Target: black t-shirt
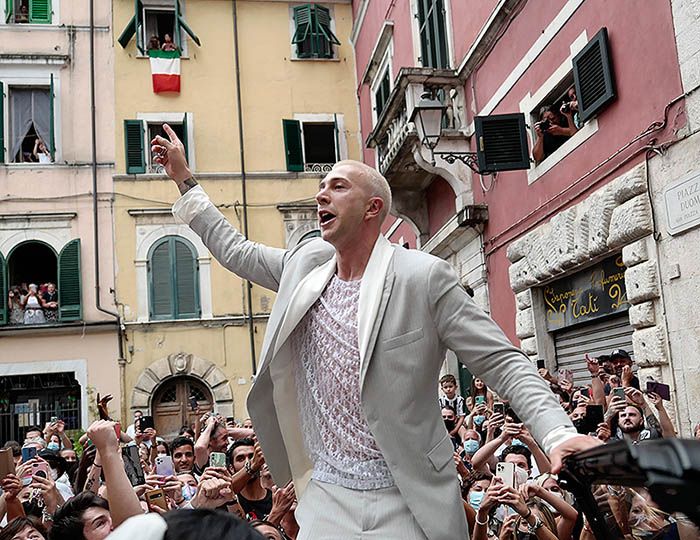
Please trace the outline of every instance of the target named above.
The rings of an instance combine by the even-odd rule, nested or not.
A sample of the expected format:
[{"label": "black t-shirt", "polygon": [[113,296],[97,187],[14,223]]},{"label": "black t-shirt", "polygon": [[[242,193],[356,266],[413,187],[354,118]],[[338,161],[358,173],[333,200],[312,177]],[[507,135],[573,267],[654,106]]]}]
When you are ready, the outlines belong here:
[{"label": "black t-shirt", "polygon": [[556,151],[560,146],[570,138],[569,136],[559,135],[551,135],[546,130],[543,134],[543,148],[544,158],[546,158]]},{"label": "black t-shirt", "polygon": [[240,492],[237,496],[240,505],[248,520],[262,520],[269,514],[272,508],[272,491],[268,488],[266,491],[266,495],[263,499],[257,500],[247,500]]}]

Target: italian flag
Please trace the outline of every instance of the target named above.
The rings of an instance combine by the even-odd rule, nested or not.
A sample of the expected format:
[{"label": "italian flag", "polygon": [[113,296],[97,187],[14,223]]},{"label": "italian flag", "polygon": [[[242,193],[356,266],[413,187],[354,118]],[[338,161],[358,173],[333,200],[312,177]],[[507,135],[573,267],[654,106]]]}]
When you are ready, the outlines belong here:
[{"label": "italian flag", "polygon": [[153,93],[172,92],[180,93],[180,51],[164,51],[156,49],[152,49],[148,51],[152,74]]}]

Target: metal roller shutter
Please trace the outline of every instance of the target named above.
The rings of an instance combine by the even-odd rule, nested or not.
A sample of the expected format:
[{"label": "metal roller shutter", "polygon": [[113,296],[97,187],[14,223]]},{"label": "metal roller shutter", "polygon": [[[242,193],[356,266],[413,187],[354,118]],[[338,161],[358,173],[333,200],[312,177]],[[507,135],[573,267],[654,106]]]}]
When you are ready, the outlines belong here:
[{"label": "metal roller shutter", "polygon": [[633,329],[630,325],[628,313],[577,326],[556,332],[554,336],[557,365],[558,370],[568,369],[573,372],[575,384],[587,384],[591,379],[586,367],[584,356],[587,353],[592,357],[608,354],[614,350],[620,348],[625,350],[633,356],[632,345],[632,335]]}]

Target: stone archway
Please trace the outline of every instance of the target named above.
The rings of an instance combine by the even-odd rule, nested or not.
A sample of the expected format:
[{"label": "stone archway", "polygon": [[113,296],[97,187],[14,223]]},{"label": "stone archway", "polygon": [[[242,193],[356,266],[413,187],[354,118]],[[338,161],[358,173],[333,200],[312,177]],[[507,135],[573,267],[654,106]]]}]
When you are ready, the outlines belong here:
[{"label": "stone archway", "polygon": [[142,371],[132,391],[131,400],[131,410],[146,410],[151,411],[153,397],[157,389],[165,382],[174,377],[190,376],[201,381],[211,391],[215,411],[225,417],[235,416],[232,391],[227,377],[216,365],[209,361],[188,353],[175,353],[154,362]]}]

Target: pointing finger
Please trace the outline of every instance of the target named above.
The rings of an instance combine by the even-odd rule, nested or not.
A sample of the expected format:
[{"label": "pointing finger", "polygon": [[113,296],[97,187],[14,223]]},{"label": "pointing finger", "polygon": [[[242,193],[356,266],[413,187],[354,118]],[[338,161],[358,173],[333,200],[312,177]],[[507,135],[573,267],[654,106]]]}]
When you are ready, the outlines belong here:
[{"label": "pointing finger", "polygon": [[164,147],[169,150],[175,148],[175,145],[172,143],[167,139],[159,135],[157,135],[151,142],[152,145],[159,145]]},{"label": "pointing finger", "polygon": [[166,133],[170,139],[170,140],[174,145],[180,142],[180,141],[176,134],[168,124],[166,123],[167,124],[163,124],[163,129]]}]

